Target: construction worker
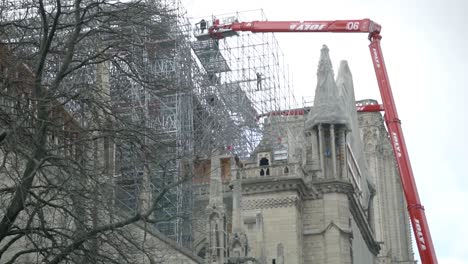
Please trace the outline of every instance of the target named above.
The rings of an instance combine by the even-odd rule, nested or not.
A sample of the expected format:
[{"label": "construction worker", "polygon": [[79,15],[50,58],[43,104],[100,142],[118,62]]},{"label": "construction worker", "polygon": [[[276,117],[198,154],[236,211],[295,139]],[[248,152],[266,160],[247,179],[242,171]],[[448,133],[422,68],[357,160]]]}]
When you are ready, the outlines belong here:
[{"label": "construction worker", "polygon": [[207,24],[205,20],[203,18],[200,22],[200,27],[201,33],[204,33],[204,31],[207,27]]},{"label": "construction worker", "polygon": [[203,19],[202,19],[197,23],[194,25],[199,25],[199,27],[201,34],[203,34],[207,27],[207,24],[205,20]]},{"label": "construction worker", "polygon": [[258,72],[256,73],[257,81],[257,90],[261,90],[262,88],[262,74]]}]

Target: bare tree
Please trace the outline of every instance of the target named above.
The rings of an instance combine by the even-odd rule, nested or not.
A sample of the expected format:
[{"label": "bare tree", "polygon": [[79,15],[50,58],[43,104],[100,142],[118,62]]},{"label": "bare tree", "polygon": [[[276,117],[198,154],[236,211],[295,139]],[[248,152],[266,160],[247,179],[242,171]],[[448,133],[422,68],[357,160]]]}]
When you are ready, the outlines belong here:
[{"label": "bare tree", "polygon": [[0,263],[15,263],[22,259],[48,263],[134,263],[142,256],[154,264],[164,254],[157,250],[158,245],[149,245],[146,232],[140,233],[128,226],[139,224],[139,230],[149,230],[153,224],[185,216],[178,214],[160,214],[172,203],[170,194],[186,182],[191,173],[189,142],[164,134],[164,124],[150,122],[150,115],[159,115],[161,103],[165,102],[166,94],[183,93],[184,85],[171,78],[153,74],[151,61],[160,56],[171,56],[166,39],[174,39],[174,18],[170,9],[157,1],[67,0],[28,0],[8,1],[2,0],[0,7]]}]

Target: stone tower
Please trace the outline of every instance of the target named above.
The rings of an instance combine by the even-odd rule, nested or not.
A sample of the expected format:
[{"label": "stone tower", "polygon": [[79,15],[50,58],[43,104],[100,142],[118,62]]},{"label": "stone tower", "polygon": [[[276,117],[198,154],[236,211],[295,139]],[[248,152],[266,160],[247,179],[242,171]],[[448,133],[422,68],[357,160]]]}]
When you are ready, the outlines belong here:
[{"label": "stone tower", "polygon": [[[328,48],[323,46],[318,69],[314,106],[309,109],[294,109],[283,115],[270,116],[266,122],[263,138],[249,159],[235,161],[236,166],[231,165],[231,175],[236,175],[231,181],[231,188],[224,188],[224,203],[231,197],[232,209],[223,204],[222,178],[219,172],[219,158],[211,158],[211,169],[210,192],[206,215],[208,221],[207,260],[211,263],[247,263],[254,260],[258,263],[291,264],[329,264],[356,263],[363,264],[386,263],[413,263],[405,205],[387,134],[380,113],[365,114],[358,116],[351,72],[346,61],[341,62],[336,79],[333,71]],[[198,239],[197,248],[203,249],[203,239]]]},{"label": "stone tower", "polygon": [[[380,243],[382,248],[378,256],[378,263],[401,263],[405,264],[414,263],[410,234],[410,224],[400,180],[391,144],[386,130],[384,126],[384,121],[382,117],[379,113],[361,113],[359,116],[359,124],[361,133],[363,140],[364,152],[366,157],[370,175],[376,184],[376,193],[375,198],[371,207],[372,222],[376,237]],[[362,100],[357,103],[362,105],[377,104],[376,100]]]},{"label": "stone tower", "polygon": [[319,168],[316,175],[316,179],[341,179],[345,177],[346,173],[346,139],[347,135],[350,130],[350,116],[346,111],[346,105],[342,97],[339,96],[338,88],[335,82],[332,66],[329,56],[329,50],[325,45],[321,51],[321,55],[318,69],[317,80],[318,81],[313,108],[306,121],[305,128],[306,132],[310,132],[315,145],[318,151],[316,157],[319,161]]},{"label": "stone tower", "polygon": [[316,245],[310,250],[304,250],[304,263],[373,263],[379,247],[373,233],[366,211],[367,206],[372,198],[371,191],[373,185],[367,177],[364,160],[362,158],[359,141],[359,132],[356,128],[357,118],[354,103],[354,94],[349,92],[347,83],[342,81],[350,76],[346,61],[341,63],[337,81],[335,80],[328,49],[325,45],[321,51],[321,55],[317,77],[317,84],[314,105],[305,121],[305,130],[307,135],[306,152],[311,154],[306,155],[306,173],[311,179],[312,186],[316,189],[319,194],[316,198],[304,200],[304,249],[309,245]]}]

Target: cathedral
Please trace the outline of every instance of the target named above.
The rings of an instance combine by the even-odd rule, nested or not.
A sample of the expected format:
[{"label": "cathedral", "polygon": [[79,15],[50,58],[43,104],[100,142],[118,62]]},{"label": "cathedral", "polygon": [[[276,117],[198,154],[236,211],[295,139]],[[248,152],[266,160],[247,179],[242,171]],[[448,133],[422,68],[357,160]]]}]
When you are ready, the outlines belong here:
[{"label": "cathedral", "polygon": [[207,263],[248,263],[301,264],[305,263],[330,264],[354,263],[359,264],[384,263],[415,263],[412,250],[409,221],[400,181],[388,135],[381,113],[357,113],[356,105],[378,104],[373,100],[355,101],[352,76],[347,62],[342,60],[335,78],[328,48],[323,46],[317,73],[317,83],[313,107],[306,109],[297,109],[270,116],[264,125],[266,131],[260,143],[248,159],[242,159],[224,150],[213,150],[212,157],[195,159],[193,231],[194,235],[193,246],[195,253]]}]

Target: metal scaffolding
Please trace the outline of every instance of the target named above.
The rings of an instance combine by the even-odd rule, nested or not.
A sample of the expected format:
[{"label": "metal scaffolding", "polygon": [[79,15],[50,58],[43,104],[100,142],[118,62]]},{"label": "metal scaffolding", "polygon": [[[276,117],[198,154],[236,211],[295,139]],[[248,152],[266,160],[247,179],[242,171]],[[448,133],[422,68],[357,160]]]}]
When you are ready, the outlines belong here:
[{"label": "metal scaffolding", "polygon": [[[110,193],[109,198],[120,214],[139,211],[144,205],[142,201],[150,199],[191,173],[190,165],[193,154],[193,107],[192,56],[190,44],[191,27],[180,0],[156,0],[147,2],[149,8],[159,11],[161,15],[154,14],[144,23],[127,23],[122,19],[104,19],[95,24],[90,23],[83,27],[82,32],[91,31],[103,26],[109,27],[82,40],[74,55],[81,59],[95,53],[104,45],[113,54],[102,61],[77,68],[63,80],[63,86],[71,90],[86,87],[81,93],[92,98],[97,97],[103,107],[113,113],[108,116],[122,120],[119,124],[132,124],[133,131],[140,127],[152,132],[111,139],[115,146],[113,164],[105,164],[107,168],[114,168],[106,184],[111,188],[102,188]],[[174,186],[165,194],[154,216],[159,221],[156,227],[178,244],[190,247],[192,238],[191,221],[192,204],[191,181],[188,180]],[[9,27],[7,31],[1,33],[0,38],[7,43],[19,43],[16,52],[26,56],[34,52],[33,41],[28,41],[41,35],[41,26],[20,30],[22,27]],[[38,5],[31,1],[14,3],[2,14],[0,21],[26,21],[41,24],[36,13],[29,13]],[[70,100],[63,103],[66,111],[70,112],[75,120],[84,128],[91,122],[86,103]],[[99,2],[105,9],[98,17],[115,12],[120,15],[126,10],[125,15],[135,17],[141,9],[133,8],[132,1],[126,1],[109,4]],[[45,65],[45,82],[53,81],[55,69],[60,61],[60,52],[57,52],[57,62],[50,54]],[[148,149],[156,150],[148,156],[157,158],[151,160],[145,159],[141,149],[146,144],[158,144]],[[61,7],[68,12],[60,19],[74,21],[68,11],[73,5]],[[103,178],[97,169],[89,174]],[[55,12],[53,3],[45,9]],[[100,120],[104,124],[110,124],[110,120]],[[62,35],[53,40],[61,41]],[[98,119],[108,118],[101,114]]]},{"label": "metal scaffolding", "polygon": [[[183,8],[178,0],[161,1],[174,12],[173,20],[163,22],[167,27],[159,36],[150,38],[145,49],[144,64],[151,69],[151,76],[162,84],[155,93],[150,93],[131,82],[125,81],[115,76],[120,88],[128,93],[129,103],[118,108],[137,122],[145,121],[145,126],[155,130],[164,146],[159,148],[158,159],[150,163],[147,169],[129,156],[125,156],[125,148],[121,149],[121,161],[127,167],[120,171],[128,171],[127,176],[122,173],[116,178],[120,188],[117,192],[117,203],[127,210],[136,210],[145,192],[157,193],[169,184],[192,172],[192,161],[197,158],[210,158],[213,151],[222,150],[243,157],[249,156],[259,143],[266,131],[274,133],[274,129],[265,129],[267,124],[274,126],[274,122],[282,122],[286,120],[282,118],[269,118],[285,110],[291,109],[295,103],[282,53],[274,35],[270,33],[260,34],[241,33],[219,41],[208,38],[203,40],[196,40],[197,28],[193,26],[196,21],[188,21]],[[157,216],[162,221],[156,225],[158,229],[181,245],[191,246],[192,182],[187,182],[177,186],[165,196]],[[265,19],[262,9],[246,12],[216,16],[221,20],[258,18]]]},{"label": "metal scaffolding", "polygon": [[249,11],[192,19],[194,37],[191,44],[198,68],[194,73],[195,87],[195,110],[194,114],[195,152],[200,157],[210,156],[210,152],[214,149],[222,149],[242,157],[248,157],[258,144],[263,136],[265,124],[285,120],[267,117],[284,110],[288,110],[296,106],[288,73],[282,52],[273,33],[260,33],[254,34],[246,32],[229,34],[230,36],[220,40],[211,39],[205,29],[202,34],[199,21],[203,19],[207,22],[208,28],[215,19],[220,19],[221,23],[227,23],[234,21],[267,20],[262,10]]},{"label": "metal scaffolding", "polygon": [[[122,37],[119,32],[127,37],[126,42],[115,50],[117,58],[121,50],[124,59],[91,64],[76,71],[64,80],[64,87],[95,87],[84,90],[82,94],[95,92],[107,95],[100,98],[116,117],[146,129],[151,129],[156,151],[151,156],[153,160],[146,160],[132,140],[147,143],[145,136],[131,135],[125,139],[111,139],[115,146],[115,169],[111,174],[112,195],[118,210],[126,212],[140,211],[143,199],[150,199],[171,184],[191,175],[193,168],[192,162],[197,158],[210,158],[213,151],[223,150],[243,158],[249,156],[257,146],[264,135],[266,125],[285,120],[280,118],[267,118],[282,111],[292,109],[295,103],[283,55],[274,34],[268,33],[256,34],[246,33],[232,34],[229,38],[214,40],[209,37],[197,40],[195,36],[201,34],[195,24],[200,18],[190,22],[180,0],[147,1],[156,7],[171,14],[152,18],[157,26],[150,29],[142,24],[127,25],[122,22],[106,25],[114,30],[115,34],[108,35],[104,33],[88,38],[79,51],[81,56]],[[185,181],[172,188],[165,196],[155,216],[159,221],[157,228],[180,245],[191,247],[192,237],[191,217],[192,211],[192,181]],[[85,103],[80,104],[70,99],[64,106],[83,127],[87,126],[87,116]],[[262,10],[215,16],[222,21],[266,19]],[[52,68],[44,78],[53,78],[54,59],[49,59],[48,64]],[[13,39],[21,33],[16,31],[9,34]],[[38,33],[33,31],[25,36],[32,38]],[[213,17],[205,18],[209,25]],[[31,50],[25,49],[25,54]]]},{"label": "metal scaffolding", "polygon": [[[116,191],[116,202],[119,207],[131,211],[137,211],[144,199],[150,199],[175,182],[181,181],[183,177],[190,176],[191,170],[187,168],[193,155],[192,83],[191,76],[192,61],[189,40],[190,24],[184,16],[185,12],[179,0],[165,0],[156,2],[162,10],[171,10],[171,14],[160,24],[164,25],[160,32],[151,32],[151,36],[145,41],[145,46],[142,52],[134,51],[133,56],[142,56],[142,66],[149,70],[149,83],[158,84],[158,87],[143,88],[138,84],[125,77],[112,76],[115,85],[110,85],[115,89],[114,93],[124,93],[117,97],[127,99],[122,103],[118,103],[117,110],[122,115],[127,115],[133,122],[142,123],[143,127],[152,129],[153,133],[158,139],[157,153],[152,153],[153,160],[143,163],[131,156],[132,152],[131,145],[123,144],[117,147],[117,159],[120,163],[120,172],[115,176],[118,187]],[[154,215],[158,222],[156,226],[160,231],[180,245],[191,247],[191,181],[184,181],[171,188],[165,195]]]}]

